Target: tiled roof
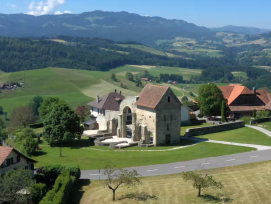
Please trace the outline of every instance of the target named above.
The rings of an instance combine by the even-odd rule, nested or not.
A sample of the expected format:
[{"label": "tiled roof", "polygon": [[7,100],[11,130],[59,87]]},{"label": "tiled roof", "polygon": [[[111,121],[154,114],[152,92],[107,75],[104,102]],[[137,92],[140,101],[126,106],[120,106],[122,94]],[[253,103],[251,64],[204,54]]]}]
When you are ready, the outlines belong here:
[{"label": "tiled roof", "polygon": [[100,109],[110,110],[115,111],[119,111],[119,102],[120,102],[126,98],[122,95],[116,92],[112,92],[110,93],[105,95],[100,98],[99,97],[99,102],[96,100],[93,101],[87,104],[88,105],[92,107],[94,107]]},{"label": "tiled roof", "polygon": [[158,104],[163,96],[169,88],[170,87],[164,86],[153,85],[147,84],[141,92],[139,96],[139,98],[137,102],[136,101],[136,105],[141,106],[142,106],[155,109]]},{"label": "tiled roof", "polygon": [[34,160],[30,158],[29,158],[21,153],[21,152],[16,149],[12,147],[0,146],[0,167],[12,151],[14,151],[18,153],[20,155],[33,162],[35,163],[38,162]]},{"label": "tiled roof", "polygon": [[257,90],[256,92],[256,96],[266,105],[264,106],[230,106],[231,104],[238,96],[248,94],[255,94],[253,90],[251,90],[244,86],[232,84],[228,85],[230,86],[221,86],[219,87],[223,94],[224,98],[228,100],[228,104],[232,112],[233,111],[247,111],[256,109],[257,110],[271,110],[271,94],[269,93],[265,90]]},{"label": "tiled roof", "polygon": [[0,166],[1,166],[11,152],[12,152],[13,148],[11,147],[0,146]]}]

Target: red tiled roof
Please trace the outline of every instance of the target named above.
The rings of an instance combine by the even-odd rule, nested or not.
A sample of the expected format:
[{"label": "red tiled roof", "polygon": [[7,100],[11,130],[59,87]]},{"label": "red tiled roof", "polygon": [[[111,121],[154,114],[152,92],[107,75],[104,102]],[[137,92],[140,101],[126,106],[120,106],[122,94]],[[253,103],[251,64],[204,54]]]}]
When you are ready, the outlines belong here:
[{"label": "red tiled roof", "polygon": [[222,92],[225,99],[228,99],[231,94],[234,87],[232,86],[219,86],[219,87]]},{"label": "red tiled roof", "polygon": [[20,155],[35,163],[38,162],[34,160],[30,158],[29,158],[21,153],[21,152],[16,149],[12,147],[0,146],[0,167],[7,158],[12,151],[14,151],[18,153]]},{"label": "red tiled roof", "polygon": [[11,152],[12,152],[13,148],[11,147],[0,146],[0,166],[1,166]]},{"label": "red tiled roof", "polygon": [[139,95],[139,98],[137,102],[136,101],[136,105],[141,106],[147,107],[150,108],[156,108],[156,107],[160,101],[163,96],[169,88],[170,87],[165,86],[161,86],[155,85],[147,84],[144,88]]}]

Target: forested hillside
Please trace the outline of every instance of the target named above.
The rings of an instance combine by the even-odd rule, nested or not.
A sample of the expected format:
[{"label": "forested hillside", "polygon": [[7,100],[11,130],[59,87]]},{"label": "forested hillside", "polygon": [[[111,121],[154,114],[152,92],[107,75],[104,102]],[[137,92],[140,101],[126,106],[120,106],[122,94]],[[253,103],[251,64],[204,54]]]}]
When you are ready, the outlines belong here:
[{"label": "forested hillside", "polygon": [[127,64],[150,65],[154,65],[171,66],[191,68],[199,68],[204,69],[211,67],[231,66],[235,65],[235,61],[230,61],[224,58],[219,59],[208,57],[199,57],[194,60],[179,58],[171,58],[164,56],[153,54],[129,47],[124,47],[116,45],[114,41],[105,39],[93,38],[75,38],[64,36],[60,36],[62,43],[46,39],[14,38],[8,38],[0,37],[0,70],[7,72],[13,72],[18,71],[44,68],[49,67],[60,67],[76,69],[107,71],[116,67]]},{"label": "forested hillside", "polygon": [[80,14],[47,15],[39,16],[35,16],[23,14],[14,14],[10,15],[0,14],[0,36],[19,37],[39,37],[43,36],[50,37],[54,37],[60,35],[65,35],[81,37],[98,37],[111,39],[117,41],[125,41],[129,40],[136,41],[149,45],[155,45],[156,40],[165,39],[172,39],[176,37],[191,37],[195,38],[208,37],[216,34],[207,28],[198,26],[194,24],[186,22],[182,20],[169,20],[159,17],[147,17],[125,12],[114,12],[94,11]]},{"label": "forested hillside", "polygon": [[213,28],[209,28],[212,30],[218,32],[231,32],[245,34],[252,35],[261,34],[266,32],[270,32],[270,30],[266,29],[262,29],[253,27],[249,27],[235,26],[230,25],[228,26]]}]

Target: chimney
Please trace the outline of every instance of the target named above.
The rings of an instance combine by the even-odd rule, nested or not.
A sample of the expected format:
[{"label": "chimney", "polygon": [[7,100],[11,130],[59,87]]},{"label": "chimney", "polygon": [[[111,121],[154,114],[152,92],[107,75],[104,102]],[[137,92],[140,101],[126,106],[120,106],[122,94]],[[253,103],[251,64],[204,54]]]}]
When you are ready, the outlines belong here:
[{"label": "chimney", "polygon": [[116,92],[117,92],[116,88],[115,91]]},{"label": "chimney", "polygon": [[99,104],[99,95],[97,95],[97,101]]},{"label": "chimney", "polygon": [[120,94],[121,96],[121,92],[120,90]]},{"label": "chimney", "polygon": [[136,102],[139,98],[139,96],[134,97],[136,98]]},{"label": "chimney", "polygon": [[256,95],[256,87],[253,87],[253,90]]}]

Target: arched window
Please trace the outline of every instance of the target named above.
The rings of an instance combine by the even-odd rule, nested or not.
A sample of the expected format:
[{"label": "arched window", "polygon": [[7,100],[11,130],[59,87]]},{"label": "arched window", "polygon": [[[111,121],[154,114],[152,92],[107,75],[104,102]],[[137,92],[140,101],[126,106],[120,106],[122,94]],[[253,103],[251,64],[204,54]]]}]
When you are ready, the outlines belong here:
[{"label": "arched window", "polygon": [[170,102],[170,96],[168,96],[168,102]]}]

